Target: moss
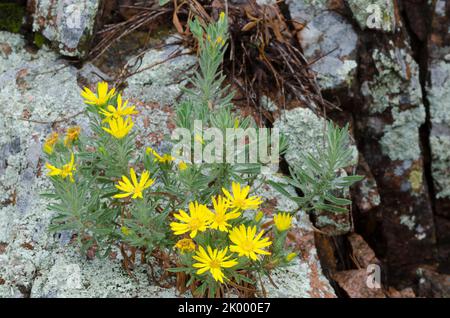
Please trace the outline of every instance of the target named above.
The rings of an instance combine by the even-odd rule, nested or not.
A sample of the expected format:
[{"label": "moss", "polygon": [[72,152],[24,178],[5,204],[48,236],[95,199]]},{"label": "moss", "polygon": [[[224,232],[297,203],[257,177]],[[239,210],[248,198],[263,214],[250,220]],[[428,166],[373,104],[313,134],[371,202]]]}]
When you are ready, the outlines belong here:
[{"label": "moss", "polygon": [[417,192],[421,189],[422,183],[422,171],[418,170],[412,170],[409,176],[409,181],[411,184],[412,189]]},{"label": "moss", "polygon": [[0,3],[0,30],[8,31],[14,33],[18,33],[22,25],[25,14],[25,8],[17,4],[13,3]]},{"label": "moss", "polygon": [[39,33],[34,33],[34,39],[33,41],[35,45],[39,48],[43,48],[42,47],[47,41],[43,35]]}]

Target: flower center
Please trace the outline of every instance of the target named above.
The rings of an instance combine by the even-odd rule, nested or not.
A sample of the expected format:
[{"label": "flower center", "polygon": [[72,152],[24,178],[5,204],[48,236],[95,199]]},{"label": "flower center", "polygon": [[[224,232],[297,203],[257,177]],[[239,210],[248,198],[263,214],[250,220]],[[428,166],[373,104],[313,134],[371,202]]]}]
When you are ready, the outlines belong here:
[{"label": "flower center", "polygon": [[224,224],[225,222],[225,215],[223,214],[217,214],[215,218],[216,223],[220,224]]},{"label": "flower center", "polygon": [[209,264],[209,267],[213,269],[218,269],[222,266],[220,266],[220,262],[216,259],[212,259]]},{"label": "flower center", "polygon": [[190,222],[191,231],[192,230],[198,230],[201,226],[201,222],[199,218],[192,218]]},{"label": "flower center", "polygon": [[244,251],[249,252],[253,251],[254,250],[254,246],[253,241],[247,239],[247,240],[244,241],[241,246]]},{"label": "flower center", "polygon": [[234,205],[237,207],[241,208],[245,206],[245,199],[241,198],[236,198],[234,201]]},{"label": "flower center", "polygon": [[64,177],[68,176],[71,172],[72,170],[70,165],[67,164],[63,166],[62,169],[62,176]]},{"label": "flower center", "polygon": [[135,194],[139,194],[142,193],[142,190],[140,186],[138,185],[137,184],[134,188],[134,192]]}]

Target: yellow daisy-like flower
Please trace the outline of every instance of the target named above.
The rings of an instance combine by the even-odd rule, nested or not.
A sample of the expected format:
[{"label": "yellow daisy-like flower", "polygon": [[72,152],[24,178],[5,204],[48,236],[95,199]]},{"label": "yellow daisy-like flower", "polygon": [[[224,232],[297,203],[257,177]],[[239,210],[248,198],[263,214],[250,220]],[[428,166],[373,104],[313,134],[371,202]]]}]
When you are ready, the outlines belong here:
[{"label": "yellow daisy-like flower", "polygon": [[109,128],[103,127],[101,128],[113,136],[118,139],[122,139],[123,138],[129,133],[132,128],[134,124],[131,119],[130,117],[127,117],[125,121],[122,117],[115,119],[108,120]]},{"label": "yellow daisy-like flower", "polygon": [[228,232],[228,228],[232,226],[227,221],[238,218],[242,213],[235,211],[228,213],[229,206],[227,200],[221,196],[217,196],[217,200],[212,196],[212,201],[215,213],[213,213],[213,221],[209,228],[220,230],[218,231]]},{"label": "yellow daisy-like flower", "polygon": [[174,217],[182,222],[174,222],[170,223],[171,228],[175,235],[181,235],[185,233],[190,232],[190,237],[193,238],[196,236],[199,231],[202,232],[207,230],[210,225],[212,221],[212,213],[206,206],[195,201],[189,203],[189,215],[183,210],[179,209],[179,214],[174,214]]},{"label": "yellow daisy-like flower", "polygon": [[198,268],[197,274],[201,275],[208,271],[209,271],[215,280],[224,283],[224,278],[226,278],[221,268],[230,268],[238,264],[237,259],[230,259],[232,255],[227,255],[228,251],[228,247],[221,250],[215,249],[214,250],[209,246],[207,246],[207,251],[201,246],[199,246],[199,249],[193,257],[193,258],[199,262],[192,265],[194,268]]},{"label": "yellow daisy-like flower", "polygon": [[104,121],[108,121],[112,119],[117,119],[123,116],[123,117],[139,113],[135,110],[135,106],[128,107],[128,100],[124,102],[122,102],[122,96],[119,94],[117,98],[117,108],[116,108],[112,105],[108,105],[106,109],[102,109],[98,112],[101,114],[105,117]]},{"label": "yellow daisy-like flower", "polygon": [[262,249],[272,244],[267,237],[263,239],[261,239],[264,233],[263,229],[256,236],[256,226],[246,228],[242,223],[239,227],[234,228],[230,231],[229,238],[235,245],[230,245],[230,251],[235,252],[239,254],[239,256],[245,256],[253,260],[257,260],[257,254],[270,255],[270,252]]},{"label": "yellow daisy-like flower", "polygon": [[179,162],[178,167],[180,171],[183,171],[187,169],[188,167],[188,166],[184,161],[180,161],[182,162]]},{"label": "yellow daisy-like flower", "polygon": [[179,249],[182,253],[193,251],[196,249],[196,246],[193,240],[188,238],[186,238],[179,240],[175,245],[175,247]]},{"label": "yellow daisy-like flower", "polygon": [[131,234],[131,230],[127,227],[126,226],[122,226],[121,228],[121,232],[126,236],[129,236]]},{"label": "yellow daisy-like flower", "polygon": [[219,20],[223,21],[225,18],[225,12],[222,11],[219,16]]},{"label": "yellow daisy-like flower", "polygon": [[264,213],[262,211],[258,211],[259,212],[256,214],[254,219],[256,222],[260,222],[263,217],[264,217]]},{"label": "yellow daisy-like flower", "polygon": [[154,182],[154,180],[150,178],[150,174],[148,171],[144,170],[139,181],[139,183],[135,172],[133,168],[130,168],[130,172],[131,180],[126,176],[122,176],[122,180],[118,182],[118,184],[114,186],[119,190],[123,191],[125,193],[121,193],[114,195],[114,198],[124,198],[132,195],[132,199],[143,198],[143,190],[151,186]]},{"label": "yellow daisy-like flower", "polygon": [[219,45],[223,46],[225,45],[225,40],[220,36],[219,35],[216,39],[215,43],[217,44],[221,44]]},{"label": "yellow daisy-like flower", "polygon": [[273,219],[276,227],[278,231],[282,232],[290,229],[292,222],[293,216],[287,213],[279,213],[275,215]]},{"label": "yellow daisy-like flower", "polygon": [[146,150],[146,153],[149,154],[151,153],[155,158],[155,160],[161,163],[169,163],[175,160],[176,159],[172,156],[168,154],[164,154],[163,156],[159,155],[155,150],[150,147],[149,146]]},{"label": "yellow daisy-like flower", "polygon": [[227,189],[223,188],[221,189],[229,201],[230,207],[239,210],[255,209],[259,207],[262,202],[260,198],[256,196],[247,197],[250,191],[250,186],[247,186],[242,189],[239,183],[233,182],[232,185],[232,196]]},{"label": "yellow daisy-like flower", "polygon": [[109,99],[113,97],[115,93],[115,88],[112,88],[109,92],[108,89],[108,83],[104,82],[99,82],[97,85],[97,94],[93,93],[89,88],[85,87],[81,93],[81,95],[85,100],[84,102],[87,104],[99,106],[103,106],[107,104],[109,100]]},{"label": "yellow daisy-like flower", "polygon": [[68,128],[64,141],[64,145],[67,146],[71,144],[72,144],[73,141],[77,140],[81,130],[81,128],[77,126],[72,127]]},{"label": "yellow daisy-like flower", "polygon": [[297,253],[291,252],[293,253],[291,253],[286,256],[286,260],[287,262],[291,262],[296,256],[297,258]]},{"label": "yellow daisy-like flower", "polygon": [[66,164],[61,168],[56,167],[48,163],[46,163],[46,167],[50,170],[48,174],[48,176],[61,176],[64,180],[67,176],[71,180],[69,181],[74,182],[73,173],[76,169],[74,159],[74,155],[72,152],[70,162]]},{"label": "yellow daisy-like flower", "polygon": [[196,134],[194,137],[195,141],[196,141],[203,145],[205,144],[205,142],[203,138],[200,134]]},{"label": "yellow daisy-like flower", "polygon": [[52,132],[47,138],[43,146],[43,150],[48,154],[51,154],[53,151],[54,145],[57,143],[59,135],[55,132]]}]

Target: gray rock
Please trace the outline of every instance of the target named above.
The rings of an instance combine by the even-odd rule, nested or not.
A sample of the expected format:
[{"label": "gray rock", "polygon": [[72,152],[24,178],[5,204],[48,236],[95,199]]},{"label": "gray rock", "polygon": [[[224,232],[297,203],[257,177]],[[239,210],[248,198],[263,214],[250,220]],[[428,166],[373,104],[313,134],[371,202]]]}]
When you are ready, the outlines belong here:
[{"label": "gray rock", "polygon": [[42,35],[52,42],[60,54],[67,56],[81,57],[85,54],[89,41],[93,34],[95,19],[99,5],[99,0],[58,0],[56,1],[44,0],[34,2],[33,21],[33,31],[42,33]]},{"label": "gray rock", "polygon": [[[431,79],[427,89],[428,91],[427,97],[430,105],[430,114],[432,126],[430,141],[433,160],[432,167],[433,179],[436,186],[438,198],[450,198],[450,150],[450,84],[448,79],[450,76],[450,63],[437,59],[431,63],[430,68]],[[446,49],[450,52],[450,48]]]},{"label": "gray rock", "polygon": [[287,0],[292,18],[304,24],[304,28],[299,33],[299,39],[303,48],[305,56],[312,63],[311,67],[317,74],[317,79],[319,84],[322,89],[338,89],[350,86],[355,76],[357,67],[356,56],[358,37],[351,24],[338,14],[327,9],[325,1]]},{"label": "gray rock", "polygon": [[395,10],[396,10],[394,1],[378,0],[359,0],[357,1],[346,1],[352,12],[354,17],[361,29],[372,29],[387,32],[395,32],[397,28],[401,26],[401,22],[396,20],[396,15]]},{"label": "gray rock", "polygon": [[[132,71],[138,72],[127,79],[128,86],[123,93],[130,97],[138,99],[144,103],[151,102],[156,102],[163,106],[173,104],[177,98],[181,96],[181,88],[187,83],[184,79],[186,72],[194,66],[197,60],[195,56],[186,54],[188,50],[175,44],[170,44],[161,49],[152,49],[145,53],[140,63],[136,63],[136,58],[131,57],[128,65],[139,65],[137,69]],[[166,40],[166,44],[172,43],[177,40],[174,36]],[[173,57],[178,53],[185,54],[181,56]],[[168,63],[163,63],[166,59]]]}]

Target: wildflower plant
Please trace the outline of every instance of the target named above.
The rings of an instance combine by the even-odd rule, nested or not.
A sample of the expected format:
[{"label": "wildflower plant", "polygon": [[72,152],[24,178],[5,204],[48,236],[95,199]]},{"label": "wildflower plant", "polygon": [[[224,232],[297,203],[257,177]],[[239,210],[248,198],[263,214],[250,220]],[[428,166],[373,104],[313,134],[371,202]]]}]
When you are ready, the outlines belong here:
[{"label": "wildflower plant", "polygon": [[[119,92],[102,81],[95,92],[86,87],[80,94],[84,99],[91,132],[89,136],[78,127],[69,128],[63,137],[54,132],[44,142],[47,172],[54,188],[46,196],[52,199],[49,209],[56,212],[50,229],[54,231],[73,231],[82,251],[93,250],[99,255],[108,255],[112,248],[119,247],[125,260],[132,262],[137,251],[141,252],[142,261],[147,262],[151,258],[160,260],[166,271],[176,277],[180,291],[191,290],[195,296],[224,296],[231,286],[238,293],[246,295],[244,291],[256,290],[262,276],[269,275],[272,269],[286,265],[298,255],[285,247],[287,236],[295,215],[287,213],[276,214],[272,222],[263,224],[263,199],[255,194],[253,183],[260,172],[262,163],[235,164],[226,162],[199,162],[191,155],[182,155],[178,148],[164,154],[150,147],[137,149],[135,141],[136,134],[133,118],[138,112]],[[246,128],[257,125],[249,118],[242,118],[231,111],[233,94],[228,86],[224,86],[225,77],[220,69],[227,43],[228,21],[223,12],[217,22],[205,25],[198,20],[190,22],[190,30],[197,40],[199,49],[199,68],[185,89],[186,97],[176,108],[176,126],[187,130],[192,138],[190,146],[204,148],[208,143],[193,123],[198,120],[205,126],[224,132],[228,129]],[[336,158],[336,166],[342,162],[345,158]]]}]

